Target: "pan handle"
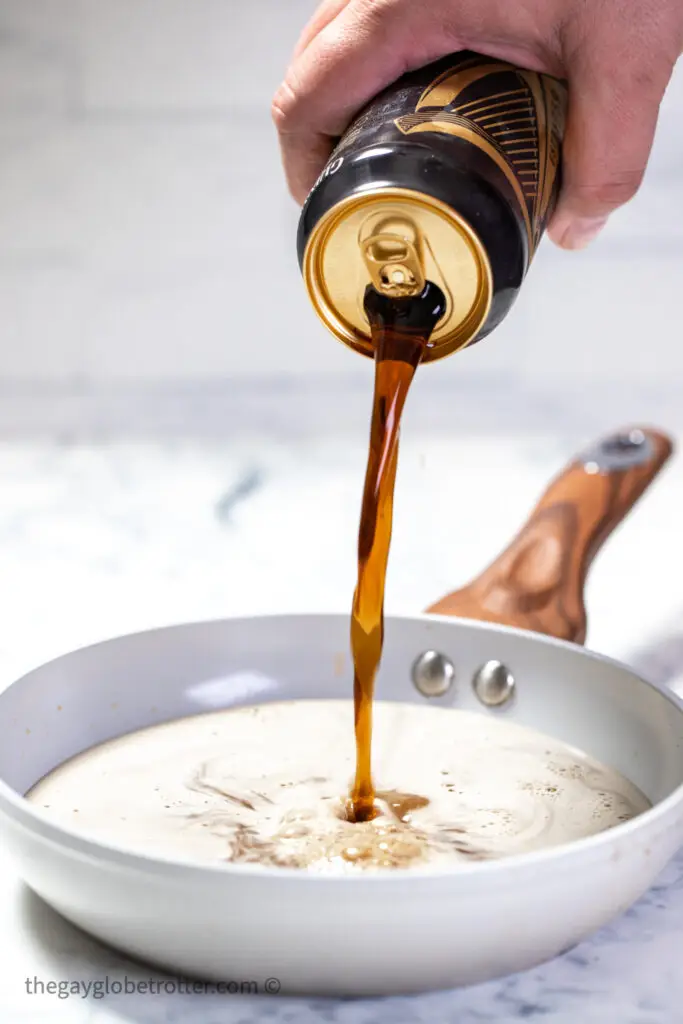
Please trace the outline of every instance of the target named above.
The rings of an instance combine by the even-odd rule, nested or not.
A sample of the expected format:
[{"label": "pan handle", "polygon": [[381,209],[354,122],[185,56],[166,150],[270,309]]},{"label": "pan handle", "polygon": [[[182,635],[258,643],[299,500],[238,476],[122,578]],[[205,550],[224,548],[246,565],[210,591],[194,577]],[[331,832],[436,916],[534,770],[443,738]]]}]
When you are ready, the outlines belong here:
[{"label": "pan handle", "polygon": [[478,578],[430,606],[426,612],[486,621],[530,630],[581,644],[585,643],[587,623],[583,589],[591,563],[603,544],[659,473],[675,448],[671,439],[655,429],[630,427],[611,435],[580,454],[554,479],[511,544]]}]

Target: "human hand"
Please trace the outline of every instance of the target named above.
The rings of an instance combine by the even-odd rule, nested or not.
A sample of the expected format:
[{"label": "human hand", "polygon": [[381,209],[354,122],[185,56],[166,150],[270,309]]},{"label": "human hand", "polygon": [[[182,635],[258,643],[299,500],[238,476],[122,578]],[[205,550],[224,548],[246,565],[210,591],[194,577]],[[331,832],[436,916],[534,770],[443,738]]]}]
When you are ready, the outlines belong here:
[{"label": "human hand", "polygon": [[584,247],[597,235],[615,209],[632,198],[640,186],[649,157],[662,98],[683,45],[683,0],[507,0],[324,0],[302,34],[286,77],[273,102],[273,116],[278,130],[288,184],[295,199],[302,204],[339,138],[354,116],[374,96],[404,73],[454,52],[466,49],[569,80],[569,109],[563,152],[563,187],[548,233],[555,243],[570,250]]}]

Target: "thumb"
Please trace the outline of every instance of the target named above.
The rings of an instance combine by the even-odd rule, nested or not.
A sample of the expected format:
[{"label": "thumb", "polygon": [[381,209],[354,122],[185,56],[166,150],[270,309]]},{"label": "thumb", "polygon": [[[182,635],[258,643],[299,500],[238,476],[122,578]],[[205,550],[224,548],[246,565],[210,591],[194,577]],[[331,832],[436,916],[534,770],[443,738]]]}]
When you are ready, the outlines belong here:
[{"label": "thumb", "polygon": [[568,120],[563,151],[563,183],[558,205],[547,233],[555,243],[565,249],[581,249],[588,245],[604,227],[610,214],[633,197],[640,187],[651,151],[660,106],[673,66],[668,60],[652,63],[652,68],[635,68],[626,61],[616,74],[612,71],[601,55],[596,55],[570,77]]}]

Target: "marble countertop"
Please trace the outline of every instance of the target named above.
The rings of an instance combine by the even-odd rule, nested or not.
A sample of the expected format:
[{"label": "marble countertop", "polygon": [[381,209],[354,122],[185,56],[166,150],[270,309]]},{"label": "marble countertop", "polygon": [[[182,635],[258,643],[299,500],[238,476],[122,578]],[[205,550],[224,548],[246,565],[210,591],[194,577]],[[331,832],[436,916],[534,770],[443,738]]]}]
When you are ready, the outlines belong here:
[{"label": "marble countertop", "polygon": [[[348,610],[353,586],[357,517],[365,458],[363,437],[251,436],[243,432],[223,441],[65,443],[15,440],[0,443],[0,599],[3,627],[0,637],[0,688],[37,665],[68,650],[121,633],[180,621],[269,611]],[[83,937],[24,888],[0,849],[0,936],[4,963],[0,978],[0,1019],[3,1023],[154,1024],[193,1021],[212,1024],[337,1022],[341,1024],[421,1024],[432,1019],[453,1024],[538,1020],[562,1024],[673,1024],[683,1013],[683,852],[640,903],[594,937],[560,959],[525,974],[460,991],[375,1001],[305,1001],[274,997],[192,995],[175,992],[90,998],[27,993],[27,979],[80,981],[160,977]],[[553,474],[593,436],[563,427],[562,436],[536,430],[514,434],[407,433],[402,448],[386,612],[416,612],[483,569],[518,528]],[[680,525],[683,508],[683,480],[675,458],[598,557],[588,582],[589,646],[637,666],[645,674],[683,690],[683,586],[671,566],[681,554]]]}]

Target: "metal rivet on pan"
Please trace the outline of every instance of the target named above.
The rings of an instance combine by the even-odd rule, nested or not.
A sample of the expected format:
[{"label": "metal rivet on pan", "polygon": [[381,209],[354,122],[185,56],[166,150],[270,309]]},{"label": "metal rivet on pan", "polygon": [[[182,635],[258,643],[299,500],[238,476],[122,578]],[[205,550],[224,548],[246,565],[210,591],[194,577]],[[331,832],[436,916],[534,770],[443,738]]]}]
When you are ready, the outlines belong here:
[{"label": "metal rivet on pan", "polygon": [[506,666],[498,661],[492,660],[482,666],[475,674],[473,678],[473,688],[476,695],[481,702],[488,706],[499,706],[511,699],[515,686],[514,678]]},{"label": "metal rivet on pan", "polygon": [[436,697],[444,695],[452,686],[455,676],[455,670],[452,662],[445,656],[435,651],[430,650],[423,653],[415,661],[412,668],[412,681],[419,692],[425,697]]}]

